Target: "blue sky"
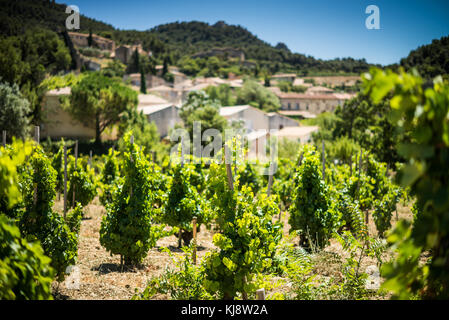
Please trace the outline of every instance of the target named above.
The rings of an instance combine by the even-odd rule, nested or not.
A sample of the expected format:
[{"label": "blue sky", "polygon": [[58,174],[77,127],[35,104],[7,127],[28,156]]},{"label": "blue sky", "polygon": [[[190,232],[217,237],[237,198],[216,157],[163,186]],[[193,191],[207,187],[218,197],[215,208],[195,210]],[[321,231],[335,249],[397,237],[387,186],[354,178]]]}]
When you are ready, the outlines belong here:
[{"label": "blue sky", "polygon": [[[274,45],[278,42],[284,42],[292,51],[324,59],[343,57],[365,58],[370,63],[390,64],[398,61],[412,50],[435,39],[449,34],[449,0],[409,0],[405,1],[393,0],[274,0],[219,0],[146,0],[110,1],[104,0],[70,0],[70,2],[57,0],[58,3],[64,3],[78,6],[82,14],[103,21],[121,29],[147,30],[157,25],[178,21],[202,21],[212,24],[220,20],[232,24],[241,25],[264,41]],[[365,12],[366,6],[373,4],[380,8],[380,30],[367,30],[364,22],[368,16]]]}]

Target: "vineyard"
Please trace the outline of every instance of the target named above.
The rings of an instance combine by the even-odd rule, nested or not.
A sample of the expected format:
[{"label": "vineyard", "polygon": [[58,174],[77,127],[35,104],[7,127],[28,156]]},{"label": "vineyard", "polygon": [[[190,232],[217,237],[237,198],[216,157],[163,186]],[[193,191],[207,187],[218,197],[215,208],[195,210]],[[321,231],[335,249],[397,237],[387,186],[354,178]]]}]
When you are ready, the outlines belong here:
[{"label": "vineyard", "polygon": [[279,158],[274,162],[264,163],[237,158],[237,149],[244,147],[230,140],[226,142],[219,156],[232,161],[212,162],[187,156],[176,162],[168,156],[156,157],[135,142],[132,131],[125,133],[121,150],[110,149],[106,155],[78,154],[78,145],[61,142],[56,152],[43,149],[36,132],[35,141],[12,138],[7,144],[5,131],[0,152],[0,299],[244,299],[406,299],[449,298],[449,292],[449,84],[437,78],[432,85],[425,85],[419,76],[374,69],[364,75],[364,92],[375,105],[389,99],[389,120],[405,137],[397,148],[404,160],[393,167],[366,149],[334,156],[325,152],[324,143],[306,144],[295,150],[295,159]]}]

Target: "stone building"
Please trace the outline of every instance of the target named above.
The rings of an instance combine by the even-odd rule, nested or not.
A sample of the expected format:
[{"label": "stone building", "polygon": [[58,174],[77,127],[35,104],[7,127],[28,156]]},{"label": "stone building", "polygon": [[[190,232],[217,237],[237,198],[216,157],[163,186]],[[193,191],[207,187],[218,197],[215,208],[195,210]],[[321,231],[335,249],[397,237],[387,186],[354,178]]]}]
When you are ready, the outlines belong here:
[{"label": "stone building", "polygon": [[76,139],[85,138],[90,139],[95,137],[95,130],[93,126],[86,125],[72,118],[70,114],[62,108],[60,98],[66,96],[70,95],[71,90],[70,86],[65,88],[50,90],[45,95],[42,102],[44,118],[43,124],[41,126],[41,137],[44,138],[49,137],[55,139],[63,138]]},{"label": "stone building", "polygon": [[[92,34],[93,45],[91,46],[97,47],[102,50],[105,50],[113,52],[115,49],[115,43],[113,40],[102,37],[95,34]],[[73,44],[78,47],[88,47],[88,40],[89,34],[78,33],[72,32],[68,32],[68,34]]]}]

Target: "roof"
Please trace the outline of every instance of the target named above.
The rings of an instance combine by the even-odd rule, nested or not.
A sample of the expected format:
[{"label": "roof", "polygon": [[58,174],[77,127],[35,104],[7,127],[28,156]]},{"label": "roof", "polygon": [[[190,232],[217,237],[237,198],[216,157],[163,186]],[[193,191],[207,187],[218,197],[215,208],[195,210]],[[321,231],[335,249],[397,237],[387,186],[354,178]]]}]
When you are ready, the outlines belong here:
[{"label": "roof", "polygon": [[147,91],[173,91],[173,88],[163,85],[159,85],[161,86],[157,86],[150,89]]},{"label": "roof", "polygon": [[295,138],[300,138],[308,135],[314,132],[319,130],[319,126],[300,126],[296,127],[285,127],[276,132],[272,134],[278,137]]},{"label": "roof", "polygon": [[144,106],[140,106],[137,108],[138,110],[143,112],[143,114],[148,115],[155,113],[168,108],[170,108],[175,105],[170,103],[166,103],[164,104],[154,105]]},{"label": "roof", "polygon": [[333,92],[333,90],[323,86],[314,86],[309,88],[308,87],[307,92]]},{"label": "roof", "polygon": [[307,111],[291,110],[279,110],[279,113],[285,116],[300,116],[307,119],[312,118],[316,118],[316,115],[313,114]]},{"label": "roof", "polygon": [[237,106],[228,106],[220,108],[220,115],[226,117],[226,116],[230,116],[234,114],[238,113],[249,108],[251,108],[251,106],[247,105],[239,105]]},{"label": "roof", "polygon": [[297,75],[293,73],[288,74],[286,73],[282,74],[276,74],[271,76],[271,78],[275,78],[290,77],[295,77],[295,79]]},{"label": "roof", "polygon": [[323,100],[342,100],[349,99],[352,97],[348,94],[337,94],[333,93],[325,94],[320,94],[300,93],[290,92],[286,93],[282,92],[275,92],[278,97],[282,99],[299,99],[310,100],[314,99]]},{"label": "roof", "polygon": [[55,96],[66,95],[70,95],[71,93],[71,87],[66,87],[62,88],[59,88],[51,90],[46,93],[47,96]]},{"label": "roof", "polygon": [[164,104],[168,103],[168,101],[156,95],[152,94],[139,94],[138,97],[139,105],[153,105]]}]

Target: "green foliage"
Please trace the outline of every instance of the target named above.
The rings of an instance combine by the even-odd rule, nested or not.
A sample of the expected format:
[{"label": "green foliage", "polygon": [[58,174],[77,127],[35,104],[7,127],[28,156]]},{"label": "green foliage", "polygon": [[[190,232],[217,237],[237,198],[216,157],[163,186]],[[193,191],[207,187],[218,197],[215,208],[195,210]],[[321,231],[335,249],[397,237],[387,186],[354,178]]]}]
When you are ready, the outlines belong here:
[{"label": "green foliage", "polygon": [[73,199],[73,193],[75,190],[75,204],[79,203],[83,206],[85,206],[93,200],[97,194],[95,179],[95,174],[93,170],[89,168],[84,168],[81,163],[81,159],[78,159],[75,167],[75,159],[73,156],[69,156],[68,163],[68,193],[67,206],[74,206]]},{"label": "green foliage", "polygon": [[279,87],[282,92],[289,92],[304,93],[307,89],[307,87],[298,85],[293,85],[292,82],[288,81],[280,81],[277,83],[277,87]]},{"label": "green foliage", "polygon": [[246,186],[250,188],[251,188],[252,192],[256,195],[261,188],[261,180],[256,170],[253,165],[252,165],[247,161],[246,160],[244,167],[239,169],[238,173],[239,187],[240,191],[243,186]]},{"label": "green foliage", "polygon": [[50,259],[44,255],[43,249],[39,243],[31,243],[22,238],[19,230],[12,220],[9,219],[3,214],[7,212],[22,199],[18,186],[19,182],[19,176],[17,171],[17,167],[22,165],[31,152],[31,147],[30,143],[23,143],[19,141],[14,141],[12,145],[8,146],[8,150],[0,146],[0,299],[52,299],[51,292],[51,283],[54,275],[54,271],[50,266]]},{"label": "green foliage", "polygon": [[204,52],[214,48],[240,48],[245,54],[245,58],[253,60],[262,68],[269,70],[272,73],[283,70],[287,71],[298,70],[298,69],[313,72],[344,72],[359,73],[368,70],[369,64],[364,60],[356,60],[351,58],[337,59],[323,61],[300,54],[291,52],[282,48],[277,48],[261,40],[243,27],[239,26],[229,25],[222,21],[220,21],[212,25],[202,22],[193,21],[191,22],[178,22],[160,25],[150,30],[150,34],[158,37],[165,45],[168,50],[173,53],[173,57],[180,58],[200,52]]},{"label": "green foliage", "polygon": [[29,124],[28,115],[31,111],[30,104],[26,98],[20,93],[18,86],[14,84],[11,86],[7,83],[0,83],[0,105],[2,106],[0,109],[0,127],[2,130],[6,130],[9,137],[25,138],[28,133],[28,128]]},{"label": "green foliage", "polygon": [[128,110],[122,114],[119,126],[119,136],[121,137],[118,143],[118,149],[122,152],[126,150],[124,138],[125,133],[131,131],[133,132],[134,140],[139,146],[143,147],[144,154],[148,155],[150,152],[155,151],[159,154],[167,153],[167,148],[161,143],[159,133],[156,124],[153,122],[148,122],[148,120],[142,112],[132,109],[133,110]]},{"label": "green foliage", "polygon": [[[194,136],[194,122],[201,122],[201,137],[206,129],[215,129],[223,132],[227,125],[227,119],[220,115],[219,110],[221,106],[218,101],[210,99],[210,97],[205,93],[201,91],[194,91],[189,93],[187,100],[182,107],[179,114],[184,123],[184,127],[189,133],[190,138],[193,140]],[[201,141],[202,145],[208,142]]]},{"label": "green foliage", "polygon": [[56,180],[56,191],[60,193],[64,193],[64,152],[63,141],[62,139],[62,143],[58,150],[58,151],[54,156],[51,162],[53,168],[56,172],[57,173]]},{"label": "green foliage", "polygon": [[[207,224],[210,219],[210,211],[205,200],[194,185],[195,169],[192,165],[186,164],[177,164],[172,169],[172,178],[167,195],[166,201],[164,204],[162,220],[165,223],[173,227],[177,227],[184,233],[192,233],[192,219],[196,216],[198,229],[202,223]],[[188,245],[191,238],[183,234],[184,243]]]},{"label": "green foliage", "polygon": [[213,242],[219,249],[207,254],[203,262],[206,274],[205,287],[212,294],[219,293],[224,299],[232,299],[239,291],[245,298],[245,294],[253,292],[257,289],[256,282],[260,277],[263,270],[271,265],[276,246],[282,236],[282,224],[272,222],[273,216],[279,214],[279,209],[273,197],[268,198],[265,194],[261,194],[259,198],[255,198],[250,189],[244,185],[238,192],[238,179],[234,183],[234,190],[229,189],[227,182],[225,164],[219,165],[212,163],[209,174],[209,189],[214,190],[210,200],[212,207],[216,209],[218,218],[217,222],[221,232],[214,235]]},{"label": "green foliage", "polygon": [[[399,130],[407,132],[411,139],[410,143],[401,143],[398,150],[408,162],[397,176],[403,186],[410,186],[411,193],[416,196],[420,209],[411,231],[405,223],[399,224],[397,229],[388,239],[398,248],[398,257],[384,269],[384,275],[387,279],[384,287],[393,291],[395,298],[407,298],[417,295],[426,298],[438,298],[447,299],[449,290],[449,273],[447,267],[449,260],[449,219],[447,213],[449,209],[449,180],[447,166],[449,159],[449,136],[447,115],[449,111],[449,84],[436,77],[432,86],[425,88],[422,79],[415,74],[407,74],[402,71],[398,74],[392,72],[374,69],[364,76],[365,90],[375,104],[391,93],[393,97],[390,101],[392,121]],[[425,266],[419,263],[419,257],[425,251],[430,251],[430,258]]]},{"label": "green foliage", "polygon": [[47,300],[52,299],[51,290],[51,283],[54,275],[54,271],[50,266],[50,258],[45,256],[42,248],[39,243],[31,243],[22,238],[19,229],[9,220],[2,214],[0,214],[0,299],[5,300]]},{"label": "green foliage", "polygon": [[22,235],[29,241],[40,240],[45,254],[51,258],[51,265],[55,270],[59,281],[63,280],[65,271],[68,266],[75,264],[77,256],[77,237],[75,233],[71,232],[61,215],[52,210],[55,195],[56,171],[52,168],[49,160],[45,155],[40,147],[36,147],[27,164],[22,173],[22,190],[24,202],[24,212],[20,220],[20,227]]},{"label": "green foliage", "polygon": [[106,207],[108,203],[112,202],[112,194],[115,185],[120,177],[119,172],[119,162],[117,158],[118,153],[111,148],[106,156],[104,156],[104,165],[100,181],[102,193],[100,195],[100,203]]},{"label": "green foliage", "polygon": [[236,98],[235,94],[231,88],[228,84],[221,84],[218,86],[211,86],[207,87],[205,91],[208,95],[210,99],[214,100],[218,100],[222,106],[232,106],[236,104]]},{"label": "green foliage", "polygon": [[107,208],[107,214],[103,218],[100,231],[100,243],[112,254],[120,254],[124,259],[125,264],[138,264],[147,254],[149,249],[155,245],[157,240],[164,234],[162,232],[163,226],[158,226],[154,224],[153,200],[154,196],[151,190],[151,168],[141,149],[135,144],[131,144],[130,140],[132,132],[125,134],[127,151],[123,156],[123,166],[122,170],[124,178],[122,184],[115,187],[112,197],[112,202]]},{"label": "green foliage", "polygon": [[402,59],[401,60],[399,65],[409,71],[415,68],[423,78],[431,79],[439,75],[445,76],[448,80],[449,68],[449,35],[438,39],[433,40],[431,44],[421,46],[415,50],[411,51],[407,57]]},{"label": "green foliage", "polygon": [[68,213],[66,218],[66,222],[70,230],[77,235],[80,233],[81,221],[84,215],[83,209],[81,204],[77,203],[74,209],[73,209]]},{"label": "green foliage", "polygon": [[330,201],[328,188],[322,179],[320,167],[320,161],[314,147],[306,145],[303,152],[303,160],[301,165],[295,175],[294,180],[294,193],[292,201],[292,205],[289,210],[290,214],[289,223],[291,226],[291,230],[299,230],[300,236],[300,245],[310,249],[310,246],[321,248],[325,246],[338,225],[339,218],[337,213],[332,210]]},{"label": "green foliage", "polygon": [[277,96],[272,92],[254,80],[248,79],[245,80],[243,85],[237,93],[237,104],[242,104],[240,105],[248,104],[255,107],[267,112],[274,112],[278,110],[281,105],[279,100]]},{"label": "green foliage", "polygon": [[98,72],[92,72],[83,77],[77,84],[73,86],[66,107],[72,116],[84,124],[94,126],[96,133],[96,143],[100,142],[102,132],[108,127],[118,122],[122,113],[129,109],[134,109],[137,105],[137,93],[124,85],[118,80],[107,77]]},{"label": "green foliage", "polygon": [[198,266],[192,263],[191,252],[186,246],[183,250],[185,254],[179,258],[175,258],[171,252],[167,250],[163,250],[170,255],[171,259],[175,266],[175,268],[167,267],[162,275],[152,278],[148,283],[146,288],[142,293],[134,295],[132,299],[135,300],[148,300],[153,299],[155,295],[160,294],[169,295],[170,298],[174,300],[209,300],[215,297],[209,294],[204,287],[205,274],[202,265]]},{"label": "green foliage", "polygon": [[113,78],[116,77],[121,78],[125,75],[126,67],[126,66],[117,59],[113,59],[113,60],[108,62],[106,66],[106,67],[101,69],[101,73],[105,76]]}]

